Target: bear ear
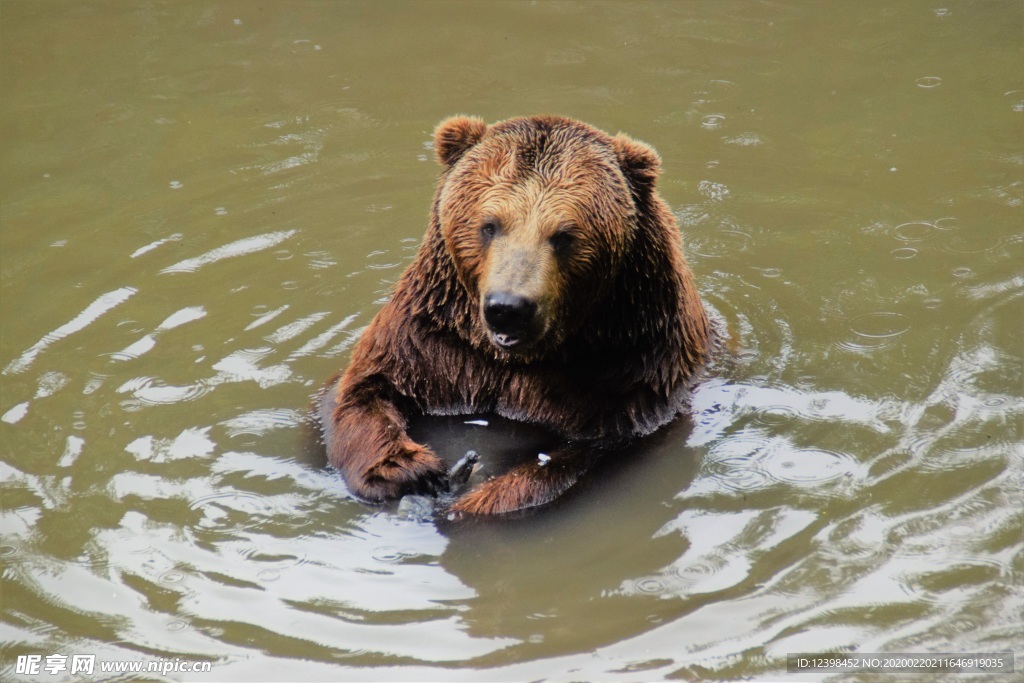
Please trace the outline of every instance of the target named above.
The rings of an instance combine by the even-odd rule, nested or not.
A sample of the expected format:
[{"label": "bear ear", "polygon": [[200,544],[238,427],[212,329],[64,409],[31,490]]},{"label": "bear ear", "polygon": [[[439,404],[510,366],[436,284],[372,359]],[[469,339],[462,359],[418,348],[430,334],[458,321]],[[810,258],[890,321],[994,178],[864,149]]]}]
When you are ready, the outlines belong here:
[{"label": "bear ear", "polygon": [[438,162],[447,167],[451,167],[461,158],[463,154],[478,142],[486,132],[487,126],[483,120],[477,117],[455,116],[442,121],[436,128],[434,132],[434,149]]},{"label": "bear ear", "polygon": [[633,139],[621,133],[612,139],[613,148],[617,156],[624,175],[632,188],[640,194],[645,194],[653,189],[660,173],[661,159],[655,150],[646,144]]}]

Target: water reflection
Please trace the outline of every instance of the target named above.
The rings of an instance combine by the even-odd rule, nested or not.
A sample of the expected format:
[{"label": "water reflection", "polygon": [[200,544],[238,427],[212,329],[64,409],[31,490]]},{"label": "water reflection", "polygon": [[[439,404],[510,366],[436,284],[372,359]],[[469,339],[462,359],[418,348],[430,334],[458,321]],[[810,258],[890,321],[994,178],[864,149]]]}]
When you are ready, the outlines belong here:
[{"label": "water reflection", "polygon": [[226,259],[245,255],[271,248],[292,237],[297,233],[293,230],[276,232],[244,238],[216,248],[198,256],[186,259],[163,269],[159,273],[191,273],[206,265]]},{"label": "water reflection", "polygon": [[[10,140],[0,168],[3,187],[0,448],[3,680],[13,680],[16,655],[91,652],[106,661],[158,656],[214,660],[217,679],[607,680],[780,678],[787,653],[849,647],[866,653],[1020,650],[1024,452],[1021,448],[1021,238],[1019,5],[1000,2],[956,6],[837,4],[824,14],[796,4],[668,3],[649,13],[632,5],[412,3],[386,14],[368,5],[96,5],[5,4],[2,122]],[[347,354],[419,243],[435,179],[428,139],[434,122],[460,110],[494,119],[517,113],[561,111],[654,143],[663,157],[662,191],[675,209],[702,293],[720,314],[729,347],[697,388],[690,415],[601,467],[553,509],[509,522],[455,526],[356,501],[326,464],[305,412],[310,397]],[[461,416],[413,425],[452,462],[472,448],[483,458],[471,484],[549,448],[551,436],[487,416]]]},{"label": "water reflection", "polygon": [[8,375],[21,373],[27,370],[39,354],[58,341],[84,329],[98,318],[124,302],[139,291],[132,287],[123,287],[101,295],[74,318],[67,323],[46,334],[17,358],[9,363],[4,369],[3,374]]}]

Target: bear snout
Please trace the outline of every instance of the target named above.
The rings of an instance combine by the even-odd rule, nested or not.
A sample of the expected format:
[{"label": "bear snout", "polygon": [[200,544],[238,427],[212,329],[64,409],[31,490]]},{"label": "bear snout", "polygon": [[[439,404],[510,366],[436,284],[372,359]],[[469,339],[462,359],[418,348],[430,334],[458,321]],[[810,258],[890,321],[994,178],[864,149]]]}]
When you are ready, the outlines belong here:
[{"label": "bear snout", "polygon": [[536,333],[537,303],[525,297],[510,292],[500,291],[487,294],[484,298],[483,305],[484,319],[491,333],[491,337],[497,345],[503,348],[510,349],[521,344],[527,344]]}]

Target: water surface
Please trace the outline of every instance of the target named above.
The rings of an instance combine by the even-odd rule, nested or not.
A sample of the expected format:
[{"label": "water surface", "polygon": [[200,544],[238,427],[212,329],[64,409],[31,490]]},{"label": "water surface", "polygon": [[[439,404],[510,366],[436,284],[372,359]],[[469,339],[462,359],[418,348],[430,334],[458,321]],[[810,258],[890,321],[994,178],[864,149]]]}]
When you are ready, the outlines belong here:
[{"label": "water surface", "polygon": [[[1022,219],[1024,199],[1024,11],[1018,2],[254,3],[4,2],[0,2],[0,219],[0,432],[3,679],[14,680],[17,655],[92,653],[102,661],[170,659],[213,661],[213,674],[171,677],[200,680],[577,680],[821,679],[786,673],[786,653],[849,649],[862,652],[1015,652],[1023,670]],[[338,368],[418,246],[436,179],[429,134],[439,119],[458,112],[498,118],[556,112],[649,141],[664,157],[661,191],[676,211],[701,292],[731,328],[736,343],[695,390],[692,412],[598,473],[556,507],[515,523],[451,530],[357,502],[326,463],[304,419],[311,394]],[[454,419],[425,426],[452,457],[474,447],[491,463],[530,447],[533,436],[504,423]]]}]

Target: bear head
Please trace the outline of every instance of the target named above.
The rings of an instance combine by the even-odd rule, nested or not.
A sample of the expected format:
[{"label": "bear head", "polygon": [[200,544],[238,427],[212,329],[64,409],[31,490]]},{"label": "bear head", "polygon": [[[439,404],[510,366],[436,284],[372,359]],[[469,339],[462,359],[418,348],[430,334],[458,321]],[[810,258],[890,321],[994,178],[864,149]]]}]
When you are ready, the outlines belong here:
[{"label": "bear head", "polygon": [[444,120],[434,132],[434,150],[444,170],[434,203],[433,220],[441,235],[460,282],[470,297],[473,336],[502,356],[527,360],[543,357],[561,344],[584,321],[590,320],[633,247],[645,203],[652,194],[661,163],[653,148],[620,134],[613,137],[584,123],[560,117],[515,118],[488,126],[480,119],[460,116]]}]

